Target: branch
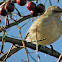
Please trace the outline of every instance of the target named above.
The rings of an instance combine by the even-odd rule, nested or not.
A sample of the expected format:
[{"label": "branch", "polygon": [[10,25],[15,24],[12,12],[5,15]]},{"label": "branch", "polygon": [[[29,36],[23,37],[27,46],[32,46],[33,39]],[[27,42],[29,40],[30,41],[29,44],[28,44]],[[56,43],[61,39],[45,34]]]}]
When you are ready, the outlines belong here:
[{"label": "branch", "polygon": [[[14,47],[11,49],[11,51],[8,56],[7,58],[8,58],[21,49],[22,48]],[[8,51],[0,57],[0,61],[3,61],[8,53]]]},{"label": "branch", "polygon": [[[8,37],[5,37],[5,41],[8,42],[15,44],[17,44],[21,45],[17,48],[18,47],[13,47],[9,55],[8,54],[8,58],[15,53],[21,49],[23,48],[21,47],[19,47],[22,46],[22,41],[20,40]],[[53,54],[52,51],[50,48],[42,46],[43,45],[40,45],[38,46],[39,50],[38,48],[39,51],[50,55],[57,58],[60,56],[60,53],[54,50],[53,49]],[[36,50],[36,45],[31,43],[28,43],[25,41],[24,40],[26,47],[32,48],[30,49]],[[4,60],[5,57],[8,52],[7,52],[0,57],[0,61]],[[1,42],[2,38],[0,35],[0,40]]]},{"label": "branch", "polygon": [[60,0],[57,0],[57,4],[59,1]]},{"label": "branch", "polygon": [[28,16],[24,16],[14,22],[9,24],[10,25],[6,25],[6,28],[1,29],[0,27],[0,31],[1,33],[3,29],[3,31],[7,29],[20,23],[27,19],[31,18],[33,16],[29,15],[26,15]]}]

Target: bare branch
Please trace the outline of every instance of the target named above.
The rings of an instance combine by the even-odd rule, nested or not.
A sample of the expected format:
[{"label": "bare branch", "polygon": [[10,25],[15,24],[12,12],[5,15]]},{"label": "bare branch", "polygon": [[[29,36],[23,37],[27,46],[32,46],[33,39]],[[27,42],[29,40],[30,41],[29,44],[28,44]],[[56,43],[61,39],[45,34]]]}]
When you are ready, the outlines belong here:
[{"label": "bare branch", "polygon": [[44,2],[44,6],[45,4],[47,0],[45,0]]},{"label": "bare branch", "polygon": [[51,0],[49,0],[50,6],[52,6]]},{"label": "bare branch", "polygon": [[6,56],[8,54],[8,56],[7,57],[6,59],[8,58],[21,49],[22,48],[14,47],[11,49],[11,52],[9,54],[8,53],[8,51],[0,57],[0,61],[3,61],[4,60]]},{"label": "bare branch", "polygon": [[[38,47],[38,51],[45,53],[57,58],[60,56],[60,53],[54,50],[53,49],[53,54],[52,51],[50,48],[42,46],[43,45],[39,45]],[[22,41],[20,40],[8,37],[5,37],[5,41],[8,42],[15,44],[20,44],[18,45],[22,46]],[[9,55],[8,54],[8,58],[12,55],[24,47],[13,47]],[[28,43],[25,41],[24,40],[26,47],[32,48],[30,49],[36,50],[36,45],[31,43]],[[0,62],[2,59],[3,61],[5,57],[8,52],[5,53],[5,54],[0,57]],[[2,38],[0,35],[0,40],[1,42]]]},{"label": "bare branch", "polygon": [[12,44],[10,49],[9,50],[7,55],[6,55],[4,60],[2,61],[6,61],[7,58],[10,53],[13,46],[13,44]]},{"label": "bare branch", "polygon": [[31,15],[26,15],[28,16],[24,16],[14,22],[9,24],[10,25],[6,25],[6,28],[2,29],[0,27],[0,31],[1,33],[3,29],[4,32],[4,30],[9,28],[22,22],[27,19],[31,18]]},{"label": "bare branch", "polygon": [[58,59],[57,62],[61,62],[62,54],[61,54]]},{"label": "bare branch", "polygon": [[36,53],[38,57],[38,62],[40,62],[40,57],[38,53],[38,46],[37,35],[37,26],[36,28]]},{"label": "bare branch", "polygon": [[57,0],[57,4],[59,1],[60,0]]},{"label": "bare branch", "polygon": [[26,52],[27,60],[29,62],[29,60],[27,50],[24,42],[21,35],[21,31],[19,26],[17,24],[17,27],[19,31],[20,37],[22,41],[22,43]]}]

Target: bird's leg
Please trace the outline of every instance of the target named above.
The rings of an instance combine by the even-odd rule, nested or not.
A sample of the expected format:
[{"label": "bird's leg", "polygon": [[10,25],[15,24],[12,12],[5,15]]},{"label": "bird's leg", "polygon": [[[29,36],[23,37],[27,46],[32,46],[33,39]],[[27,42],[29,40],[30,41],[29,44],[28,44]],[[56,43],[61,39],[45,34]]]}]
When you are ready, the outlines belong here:
[{"label": "bird's leg", "polygon": [[[52,53],[53,53],[54,50],[52,45],[50,45]],[[45,45],[44,48],[47,48]]]},{"label": "bird's leg", "polygon": [[52,52],[53,54],[53,50],[54,50],[52,45],[50,45]]}]

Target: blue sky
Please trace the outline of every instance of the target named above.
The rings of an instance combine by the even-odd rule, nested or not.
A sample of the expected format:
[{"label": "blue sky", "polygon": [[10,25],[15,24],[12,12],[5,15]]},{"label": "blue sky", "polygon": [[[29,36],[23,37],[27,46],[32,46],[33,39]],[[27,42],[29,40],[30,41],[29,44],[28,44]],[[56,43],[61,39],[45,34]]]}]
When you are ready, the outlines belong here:
[{"label": "blue sky", "polygon": [[[7,62],[24,62],[20,60],[26,60],[24,61],[28,60],[26,58],[25,50],[23,49],[19,51],[15,54],[9,58],[8,57]],[[41,62],[57,62],[57,58],[51,56],[43,53],[41,52],[39,52],[39,54]],[[30,22],[28,22],[21,30],[23,39],[25,36],[27,31],[31,25],[36,19],[38,17],[34,17],[34,21],[32,23],[32,20],[31,22],[32,18],[29,19],[24,21],[25,22],[20,23],[19,26],[22,26],[26,21],[30,20]],[[7,30],[8,36],[10,37],[15,36],[12,38],[16,38],[19,37],[19,33],[17,27],[18,26],[14,26],[8,29]],[[57,41],[52,44],[54,49],[59,52],[62,53],[62,35]],[[30,11],[26,8],[26,4],[25,6],[19,6],[16,2],[15,6],[18,10],[19,9],[20,12],[22,16],[24,16],[30,14]],[[61,9],[62,7],[62,0],[59,1],[59,3],[57,3],[57,0],[51,0],[53,6],[56,5],[60,7]],[[37,61],[38,58],[35,51],[31,49],[28,48],[29,52],[35,52],[30,54],[33,56]],[[4,47],[4,52],[8,51],[11,45],[10,43],[6,43]],[[50,0],[47,0],[46,4],[45,5],[45,9],[48,9],[46,8],[50,6],[49,1]],[[1,25],[5,25],[4,24],[5,20],[4,22],[5,18],[4,16],[1,23]],[[29,57],[29,61],[32,62],[36,62],[32,60],[34,59],[31,59],[30,55]],[[41,1],[37,3],[39,4],[40,2],[43,3],[44,3],[45,0],[39,0]],[[17,16],[17,19],[21,17]],[[47,47],[49,47],[50,48],[49,44]],[[18,13],[16,11],[13,12]],[[0,0],[1,3],[2,0]],[[12,22],[11,20],[10,22]],[[1,42],[0,44],[1,46]],[[28,2],[27,1],[27,3],[28,3]],[[0,15],[0,17],[1,17],[1,16]]]}]

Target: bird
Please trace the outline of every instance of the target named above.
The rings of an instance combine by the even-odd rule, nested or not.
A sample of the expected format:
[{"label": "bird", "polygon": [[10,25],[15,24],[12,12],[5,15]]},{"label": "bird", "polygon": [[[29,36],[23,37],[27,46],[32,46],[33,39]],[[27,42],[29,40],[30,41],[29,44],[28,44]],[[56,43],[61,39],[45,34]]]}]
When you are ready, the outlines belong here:
[{"label": "bird", "polygon": [[[59,38],[62,34],[62,22],[60,18],[62,13],[62,11],[61,13],[62,9],[60,7],[56,6],[52,6],[48,7],[44,13],[45,14],[40,15],[33,23],[28,30],[24,39],[25,40],[28,42],[33,42],[31,43],[36,44],[36,34],[37,32],[37,37],[38,45],[43,45],[43,46],[47,45],[51,45],[53,43],[57,40],[59,39]],[[48,38],[46,39],[45,40],[41,41],[43,38]],[[40,41],[38,41],[39,39]],[[36,29],[37,29],[37,30],[36,31]]]},{"label": "bird", "polygon": [[[38,41],[38,45],[43,45],[43,46],[52,44],[53,43],[57,40],[59,39],[59,38],[62,34],[62,22],[60,18],[62,13],[62,9],[60,7],[56,6],[51,6],[49,7],[48,7],[44,13],[45,14],[40,15],[34,22],[28,30],[24,39],[25,40],[28,42],[33,42],[31,43],[36,44],[36,40],[41,40],[39,41]],[[13,52],[15,52],[15,49],[17,51],[22,49],[24,47],[20,47],[20,49],[18,49],[15,47]],[[47,38],[46,37],[48,38],[42,41],[41,41],[43,38]],[[37,39],[36,38],[36,33],[37,35]],[[12,52],[12,54],[13,54],[13,53]],[[6,54],[5,53],[5,55],[6,55]],[[4,56],[4,55],[3,54],[3,56]],[[1,59],[1,58],[0,57],[0,59]]]}]

